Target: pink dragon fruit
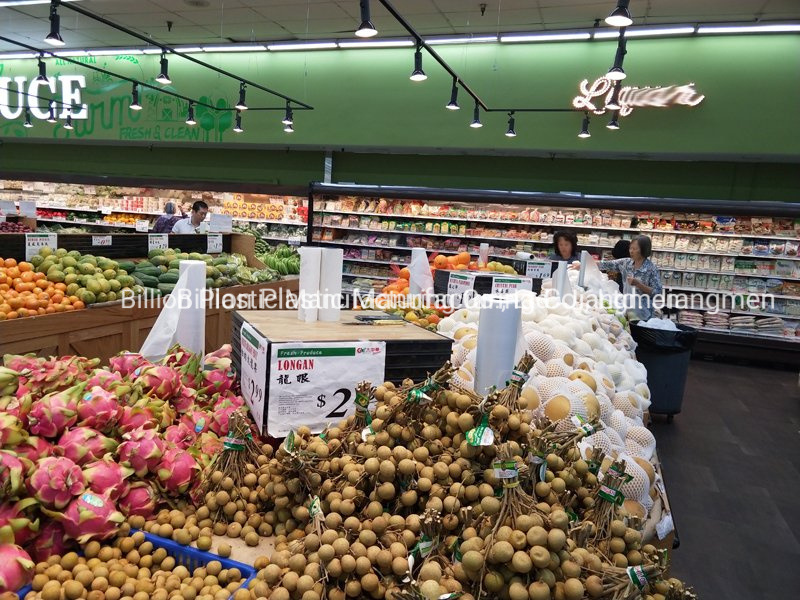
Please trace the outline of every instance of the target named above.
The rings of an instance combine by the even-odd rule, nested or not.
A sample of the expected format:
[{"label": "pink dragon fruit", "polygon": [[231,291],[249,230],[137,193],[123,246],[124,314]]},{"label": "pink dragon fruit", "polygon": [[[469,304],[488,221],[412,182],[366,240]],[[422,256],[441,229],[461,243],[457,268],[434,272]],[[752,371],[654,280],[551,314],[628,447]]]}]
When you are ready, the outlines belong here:
[{"label": "pink dragon fruit", "polygon": [[164,365],[153,365],[153,366],[137,368],[132,375],[137,378],[134,381],[134,385],[141,387],[146,394],[163,400],[169,400],[177,393],[181,384],[179,371]]},{"label": "pink dragon fruit", "polygon": [[101,368],[94,370],[91,375],[87,380],[87,389],[91,389],[96,386],[106,389],[110,388],[115,384],[123,383],[123,378],[118,372],[114,372]]},{"label": "pink dragon fruit", "polygon": [[0,446],[11,448],[16,446],[22,442],[28,437],[27,432],[23,429],[23,424],[17,416],[4,412],[0,414]]},{"label": "pink dragon fruit", "polygon": [[72,498],[82,493],[85,488],[85,480],[80,467],[67,457],[46,457],[37,462],[27,484],[29,493],[44,506],[56,509],[62,509],[69,504]]},{"label": "pink dragon fruit", "polygon": [[14,539],[14,543],[21,546],[24,545],[34,538],[39,530],[39,519],[35,517],[35,513],[31,509],[38,504],[35,499],[29,497],[21,500],[15,503],[8,503],[0,504],[0,530],[7,528],[12,532]]},{"label": "pink dragon fruit", "polygon": [[126,433],[123,437],[124,441],[119,445],[117,451],[118,459],[124,466],[132,468],[138,477],[143,477],[149,472],[155,472],[164,452],[164,443],[156,431],[149,429],[139,429]]},{"label": "pink dragon fruit", "polygon": [[197,436],[193,429],[190,429],[189,426],[182,422],[175,425],[172,425],[167,428],[164,433],[164,439],[181,449],[187,449],[193,444]]},{"label": "pink dragon fruit", "polygon": [[114,440],[104,436],[96,430],[86,427],[77,427],[64,433],[59,440],[58,446],[63,455],[79,465],[84,465],[89,462],[99,459],[109,452],[113,452],[119,444]]},{"label": "pink dragon fruit", "polygon": [[188,361],[180,367],[179,371],[182,384],[189,388],[196,389],[202,382],[201,371],[202,373],[202,359],[200,355],[192,355]]},{"label": "pink dragon fruit", "polygon": [[25,489],[24,484],[25,478],[31,470],[33,463],[26,458],[19,456],[13,451],[0,450],[0,498],[10,498],[16,496]]},{"label": "pink dragon fruit", "polygon": [[38,562],[45,562],[50,556],[57,555],[64,555],[69,549],[69,545],[66,540],[64,528],[62,524],[54,520],[49,520],[32,542],[26,546],[26,549],[34,560]]},{"label": "pink dragon fruit", "polygon": [[105,456],[101,459],[90,463],[85,466],[83,472],[84,477],[90,490],[99,493],[108,492],[109,498],[113,501],[118,501],[120,497],[126,494],[129,488],[129,483],[125,480],[134,473],[133,469],[125,467],[116,462],[110,454]]},{"label": "pink dragon fruit", "polygon": [[121,409],[118,425],[119,432],[123,434],[139,429],[157,429],[159,421],[149,409],[145,408],[125,406]]},{"label": "pink dragon fruit", "polygon": [[174,495],[179,495],[185,493],[191,485],[196,475],[201,470],[194,458],[187,452],[178,448],[171,448],[164,453],[157,473],[160,486],[168,493]]},{"label": "pink dragon fruit", "polygon": [[44,364],[46,359],[30,354],[26,355],[20,355],[4,354],[2,361],[6,368],[19,372],[22,372],[27,370],[34,371],[40,369]]},{"label": "pink dragon fruit", "polygon": [[23,457],[28,459],[32,464],[37,462],[40,459],[49,456],[53,453],[53,445],[43,438],[34,436],[29,436],[25,441],[15,447],[14,450],[18,457]]},{"label": "pink dragon fruit", "polygon": [[167,355],[161,360],[161,364],[175,368],[183,366],[194,356],[192,352],[184,348],[180,344],[176,344],[171,348],[170,348]]},{"label": "pink dragon fruit", "polygon": [[121,411],[116,394],[96,385],[83,394],[77,405],[78,425],[94,428],[108,434],[117,424]]},{"label": "pink dragon fruit", "polygon": [[77,401],[83,392],[84,384],[79,384],[62,391],[51,393],[33,403],[28,417],[30,433],[48,438],[55,438],[68,428],[74,425],[77,420]]},{"label": "pink dragon fruit", "polygon": [[85,544],[92,540],[102,540],[113,536],[120,524],[124,522],[125,518],[123,514],[117,510],[114,504],[107,495],[98,494],[91,491],[87,491],[72,500],[62,515],[51,511],[44,511],[62,523],[67,537],[75,540],[80,544]]},{"label": "pink dragon fruit", "polygon": [[201,466],[205,468],[212,462],[213,458],[223,450],[223,441],[214,434],[210,432],[200,435],[191,450],[193,454],[197,459]]},{"label": "pink dragon fruit", "polygon": [[147,482],[136,482],[131,485],[127,493],[122,496],[119,501],[119,509],[127,516],[140,516],[148,518],[154,514],[157,504],[158,498],[157,493]]},{"label": "pink dragon fruit", "polygon": [[179,392],[172,398],[171,403],[172,405],[178,413],[184,413],[193,408],[197,394],[195,390],[184,385],[181,385]]},{"label": "pink dragon fruit", "polygon": [[124,352],[108,360],[110,369],[117,372],[123,377],[127,377],[133,373],[138,368],[146,366],[151,364],[148,360],[141,355],[136,353],[126,353]]},{"label": "pink dragon fruit", "polygon": [[28,553],[22,548],[12,543],[6,543],[0,535],[0,593],[15,592],[31,582],[34,574],[34,568],[35,564]]},{"label": "pink dragon fruit", "polygon": [[202,373],[202,383],[198,389],[198,395],[204,395],[211,396],[215,394],[223,394],[234,387],[235,377],[233,370],[215,369],[211,370],[204,370]]},{"label": "pink dragon fruit", "polygon": [[198,410],[191,410],[181,416],[180,423],[183,423],[197,434],[209,432],[212,419],[208,413]]},{"label": "pink dragon fruit", "polygon": [[204,365],[207,365],[215,369],[229,369],[231,366],[231,358],[232,348],[231,344],[225,344],[217,350],[204,356],[203,361]]},{"label": "pink dragon fruit", "polygon": [[[0,415],[6,415],[15,417],[20,420],[21,425],[24,429],[28,429],[28,415],[33,402],[33,397],[28,393],[19,396],[11,395],[0,397]],[[0,438],[3,434],[0,431]]]}]

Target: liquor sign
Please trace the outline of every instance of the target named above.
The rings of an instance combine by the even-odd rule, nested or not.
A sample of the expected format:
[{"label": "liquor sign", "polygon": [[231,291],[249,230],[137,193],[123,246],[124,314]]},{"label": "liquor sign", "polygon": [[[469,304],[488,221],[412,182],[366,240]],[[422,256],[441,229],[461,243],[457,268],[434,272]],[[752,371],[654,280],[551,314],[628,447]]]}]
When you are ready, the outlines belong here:
[{"label": "liquor sign", "polygon": [[[674,85],[662,87],[620,87],[618,101],[621,108],[619,112],[620,116],[627,116],[637,107],[652,107],[663,108],[677,105],[696,106],[704,100],[705,96],[699,93],[695,88],[693,83],[683,85]],[[600,77],[589,86],[589,80],[585,79],[579,85],[580,95],[575,97],[573,101],[573,107],[580,110],[588,110],[600,115],[607,111],[606,105],[612,100],[615,82],[605,77]],[[595,100],[601,99],[601,103]]]},{"label": "liquor sign", "polygon": [[[46,82],[34,79],[29,82],[27,76],[18,76],[14,77],[6,76],[0,77],[0,115],[5,119],[12,120],[21,117],[27,107],[30,111],[32,117],[41,120],[46,120],[49,115],[49,106],[38,97],[51,96],[55,102],[55,109],[61,111],[57,118],[64,119],[71,114],[74,120],[88,119],[88,109],[86,104],[82,103],[81,91],[86,88],[86,77],[82,75],[60,75],[56,77],[48,77]],[[60,88],[60,98],[56,97]]]}]

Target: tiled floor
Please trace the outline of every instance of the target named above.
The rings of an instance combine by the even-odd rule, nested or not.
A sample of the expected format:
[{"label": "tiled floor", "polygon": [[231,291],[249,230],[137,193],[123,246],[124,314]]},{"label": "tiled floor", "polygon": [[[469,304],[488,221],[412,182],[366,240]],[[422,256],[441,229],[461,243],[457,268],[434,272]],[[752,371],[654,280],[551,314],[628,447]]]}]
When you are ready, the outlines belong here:
[{"label": "tiled floor", "polygon": [[670,425],[661,417],[654,417],[652,430],[656,437],[669,497],[680,540],[680,547],[672,553],[673,574],[691,584],[702,600],[772,600],[798,598],[800,586],[800,392],[797,373],[694,360],[691,364],[682,411]]}]

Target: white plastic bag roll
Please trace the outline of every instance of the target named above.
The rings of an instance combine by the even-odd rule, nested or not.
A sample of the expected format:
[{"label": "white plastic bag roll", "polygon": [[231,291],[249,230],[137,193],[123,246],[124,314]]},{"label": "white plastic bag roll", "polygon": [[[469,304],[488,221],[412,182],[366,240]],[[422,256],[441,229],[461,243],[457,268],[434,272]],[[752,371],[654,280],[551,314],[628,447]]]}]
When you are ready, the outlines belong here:
[{"label": "white plastic bag roll", "polygon": [[518,334],[521,327],[521,308],[511,299],[503,299],[484,296],[481,300],[475,375],[475,391],[480,394],[485,394],[490,387],[503,388],[509,379],[515,364]]},{"label": "white plastic bag roll", "polygon": [[554,286],[560,298],[563,298],[568,295],[572,294],[572,289],[568,275],[568,262],[564,261],[559,261],[559,265],[552,277],[554,282]]},{"label": "white plastic bag roll", "polygon": [[335,322],[340,321],[343,265],[343,252],[342,248],[330,249],[325,248],[322,252],[319,289],[321,297],[320,307],[317,315],[320,321]]},{"label": "white plastic bag roll", "polygon": [[419,248],[413,248],[409,268],[410,275],[409,288],[410,293],[415,295],[432,293],[434,284],[427,253],[425,249]]},{"label": "white plastic bag roll", "polygon": [[489,243],[481,243],[479,249],[479,260],[478,262],[479,266],[486,266],[489,261]]},{"label": "white plastic bag roll", "polygon": [[318,318],[318,311],[322,256],[322,248],[304,246],[299,249],[301,260],[299,278],[299,290],[298,319],[305,322],[315,322]]}]

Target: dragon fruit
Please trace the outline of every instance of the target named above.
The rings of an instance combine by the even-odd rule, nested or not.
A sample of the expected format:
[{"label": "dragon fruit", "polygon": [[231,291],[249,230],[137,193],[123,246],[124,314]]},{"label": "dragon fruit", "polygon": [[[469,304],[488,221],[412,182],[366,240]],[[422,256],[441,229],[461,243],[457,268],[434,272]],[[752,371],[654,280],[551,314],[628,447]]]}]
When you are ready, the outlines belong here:
[{"label": "dragon fruit", "polygon": [[[26,393],[20,396],[14,395],[8,395],[0,397],[0,415],[6,415],[16,417],[20,422],[23,428],[27,430],[28,426],[28,415],[33,402],[32,394]],[[19,389],[23,389],[21,385]],[[0,432],[0,436],[4,435]]]},{"label": "dragon fruit", "polygon": [[64,433],[58,441],[58,446],[63,455],[79,465],[84,465],[89,462],[99,459],[109,452],[113,452],[119,444],[114,440],[104,436],[96,430],[86,427],[77,427]]},{"label": "dragon fruit", "polygon": [[223,450],[223,441],[211,432],[200,434],[192,449],[193,453],[203,468],[206,468],[212,461],[216,455]]},{"label": "dragon fruit", "polygon": [[85,488],[85,482],[83,474],[79,466],[70,459],[65,457],[46,457],[37,462],[27,484],[29,493],[44,506],[56,509],[62,509],[67,506],[74,497],[82,493]]},{"label": "dragon fruit", "polygon": [[187,451],[177,448],[170,448],[164,454],[157,473],[160,486],[168,493],[174,495],[179,495],[184,493],[188,490],[200,469],[194,458]]},{"label": "dragon fruit", "polygon": [[45,512],[62,523],[67,537],[75,540],[80,544],[85,544],[92,540],[102,540],[113,536],[120,524],[124,522],[125,518],[123,514],[117,510],[114,504],[107,495],[102,495],[91,491],[87,491],[72,500],[66,510],[61,514],[45,510]]},{"label": "dragon fruit", "polygon": [[10,498],[15,496],[24,490],[24,482],[25,478],[29,473],[33,463],[26,458],[19,456],[13,451],[0,450],[0,498]]},{"label": "dragon fruit", "polygon": [[107,390],[115,384],[122,383],[124,378],[117,372],[113,372],[102,368],[100,368],[93,371],[91,375],[87,380],[87,390],[97,386]]},{"label": "dragon fruit", "polygon": [[197,395],[195,390],[184,385],[181,385],[179,392],[172,398],[171,403],[172,405],[178,413],[184,413],[190,410],[194,405]]},{"label": "dragon fruit", "polygon": [[157,429],[159,421],[148,408],[124,406],[121,411],[118,426],[119,432],[124,434],[139,429]]},{"label": "dragon fruit", "polygon": [[160,362],[164,365],[172,367],[180,367],[186,364],[186,363],[195,355],[188,350],[184,348],[179,344],[175,344],[172,348],[169,349],[168,353]]},{"label": "dragon fruit", "polygon": [[77,405],[77,414],[78,418],[77,425],[91,427],[108,434],[116,426],[121,412],[121,408],[118,403],[118,397],[113,393],[96,384],[83,394]]},{"label": "dragon fruit", "polygon": [[21,458],[27,458],[32,464],[37,462],[40,459],[49,456],[53,453],[53,445],[43,438],[34,436],[29,436],[25,441],[13,448],[13,451]]},{"label": "dragon fruit", "polygon": [[231,414],[238,409],[245,405],[243,398],[234,395],[225,397],[215,404],[210,427],[213,432],[220,436],[226,435],[228,431],[228,422]]},{"label": "dragon fruit", "polygon": [[141,516],[148,518],[154,514],[157,504],[158,499],[156,491],[146,482],[136,482],[131,485],[129,490],[119,499],[119,509],[127,516]]},{"label": "dragon fruit", "polygon": [[0,365],[0,396],[14,395],[17,392],[22,375],[28,371],[21,372],[8,367]]},{"label": "dragon fruit", "polygon": [[139,354],[135,353],[122,353],[109,359],[109,365],[110,369],[120,374],[123,378],[129,376],[138,368],[146,366],[151,364],[146,358]]},{"label": "dragon fruit", "polygon": [[28,417],[30,433],[48,438],[55,438],[68,428],[74,425],[77,420],[77,402],[83,391],[85,385],[79,384],[64,390],[51,393],[33,403]]},{"label": "dragon fruit", "polygon": [[15,447],[27,438],[27,433],[23,428],[23,424],[17,416],[7,413],[0,413],[0,446],[7,447]]},{"label": "dragon fruit", "polygon": [[210,415],[200,410],[191,410],[181,416],[180,422],[187,426],[197,434],[208,432],[210,430],[211,420]]},{"label": "dragon fruit", "polygon": [[134,473],[133,469],[125,467],[116,462],[110,454],[105,456],[101,459],[90,463],[85,466],[83,472],[84,477],[90,490],[97,492],[108,492],[109,498],[113,501],[118,501],[120,497],[126,494],[129,488],[129,483],[125,480]]},{"label": "dragon fruit", "polygon": [[201,375],[202,369],[202,357],[199,355],[192,355],[187,362],[180,367],[179,372],[182,384],[187,387],[195,389],[202,383],[202,379]]},{"label": "dragon fruit", "polygon": [[50,556],[57,555],[63,555],[68,551],[69,547],[66,541],[65,532],[62,524],[54,520],[50,520],[43,526],[33,542],[27,545],[26,549],[34,560],[38,562],[45,562]]},{"label": "dragon fruit", "polygon": [[132,468],[138,477],[144,477],[149,471],[153,473],[157,469],[165,449],[163,440],[159,437],[157,432],[151,429],[139,429],[126,433],[123,437],[124,441],[119,445],[117,451],[118,459],[124,466]]},{"label": "dragon fruit", "polygon": [[7,527],[13,535],[14,541],[17,545],[24,545],[34,538],[39,530],[39,519],[35,517],[34,511],[30,510],[38,504],[34,498],[26,498],[14,503],[10,503],[0,504],[0,530]]},{"label": "dragon fruit", "polygon": [[211,353],[207,354],[203,357],[203,364],[215,369],[229,369],[231,366],[231,358],[232,348],[231,344],[225,344],[217,350]]},{"label": "dragon fruit", "polygon": [[202,371],[202,382],[198,389],[198,394],[210,396],[216,394],[223,394],[232,388],[235,380],[233,371],[224,369],[213,369]]},{"label": "dragon fruit", "polygon": [[22,548],[12,543],[7,543],[3,540],[3,536],[0,536],[0,593],[11,592],[15,592],[31,582],[34,574],[34,568],[35,564],[28,553]]},{"label": "dragon fruit", "polygon": [[164,433],[164,439],[181,449],[187,449],[193,444],[197,436],[193,429],[189,428],[187,424],[181,422],[175,425],[172,425],[167,428]]},{"label": "dragon fruit", "polygon": [[174,396],[178,391],[181,384],[179,372],[171,367],[163,365],[155,365],[147,367],[142,367],[135,370],[133,374],[135,378],[134,385],[141,387],[146,394],[164,400],[168,400]]}]

